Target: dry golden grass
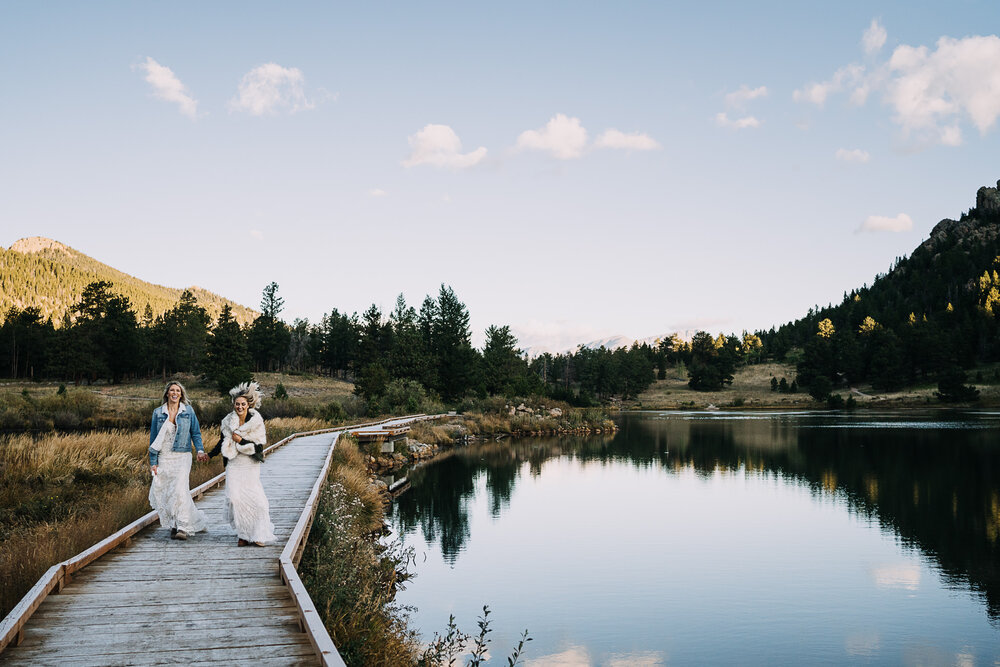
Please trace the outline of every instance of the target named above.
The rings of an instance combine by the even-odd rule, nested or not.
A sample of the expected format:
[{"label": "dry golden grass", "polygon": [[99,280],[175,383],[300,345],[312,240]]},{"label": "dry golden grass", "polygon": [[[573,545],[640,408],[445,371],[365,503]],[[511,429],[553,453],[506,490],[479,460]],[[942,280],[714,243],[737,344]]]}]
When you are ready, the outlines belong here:
[{"label": "dry golden grass", "polygon": [[[308,404],[325,404],[336,401],[342,404],[356,401],[353,383],[320,375],[293,375],[277,373],[259,373],[255,376],[265,392],[265,398],[272,395],[278,383],[283,384],[291,399],[299,399]],[[118,385],[102,384],[74,386],[66,383],[70,391],[87,392],[100,398],[100,410],[105,413],[130,413],[136,410],[147,413],[151,404],[161,400],[166,381],[158,378],[124,382]],[[214,386],[202,384],[196,376],[188,374],[179,374],[170,377],[170,381],[179,381],[184,385],[190,400],[202,405],[214,404],[227,398],[221,396]],[[38,399],[55,395],[62,383],[53,381],[37,382],[22,380],[0,380],[0,390],[18,393],[26,392],[32,397]]]},{"label": "dry golden grass", "polygon": [[[665,409],[704,408],[711,403],[720,408],[736,407],[749,408],[817,408],[826,405],[815,402],[804,388],[793,394],[784,394],[770,390],[770,377],[786,378],[789,383],[796,377],[795,365],[770,362],[736,369],[732,386],[716,392],[694,391],[687,386],[687,377],[676,377],[673,369],[668,369],[668,379],[657,382],[639,397],[635,403],[626,407],[646,409]],[[878,408],[914,408],[941,405],[934,395],[937,390],[936,383],[930,382],[893,392],[878,391],[869,384],[834,388],[844,398],[853,396],[859,407]],[[1000,405],[1000,383],[975,382],[976,370],[968,373],[968,381],[981,391],[980,406]],[[983,377],[993,379],[1000,366],[991,365],[982,367],[979,372]]]},{"label": "dry golden grass", "polygon": [[353,396],[354,387],[353,383],[326,376],[314,375],[294,375],[275,373],[258,373],[255,377],[269,395],[273,394],[274,389],[279,382],[283,384],[290,398],[298,398],[311,401],[326,402],[335,400],[341,402]]},{"label": "dry golden grass", "polygon": [[421,443],[428,444],[453,444],[458,430],[455,426],[438,422],[434,422],[427,421],[417,423],[412,426],[409,437]]},{"label": "dry golden grass", "polygon": [[278,418],[267,420],[266,425],[268,440],[269,444],[273,444],[295,433],[306,432],[331,428],[332,424],[324,420],[304,417],[289,417],[287,418]]},{"label": "dry golden grass", "polygon": [[648,409],[704,408],[710,404],[720,407],[728,407],[742,400],[742,407],[756,408],[771,407],[802,407],[815,403],[805,390],[794,394],[783,394],[771,391],[769,379],[773,376],[780,380],[784,376],[790,384],[796,376],[795,365],[774,363],[763,363],[737,368],[732,385],[716,392],[694,391],[687,386],[688,376],[678,377],[675,369],[667,369],[667,379],[658,381],[638,397],[633,407]]}]

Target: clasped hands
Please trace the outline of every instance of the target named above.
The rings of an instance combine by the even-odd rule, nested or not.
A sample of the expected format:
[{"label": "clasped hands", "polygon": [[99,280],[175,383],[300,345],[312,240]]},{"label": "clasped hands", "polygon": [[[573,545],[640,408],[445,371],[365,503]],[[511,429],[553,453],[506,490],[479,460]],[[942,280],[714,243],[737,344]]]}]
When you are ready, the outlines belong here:
[{"label": "clasped hands", "polygon": [[[210,458],[207,453],[203,451],[198,451],[196,457],[198,462],[209,462]],[[151,469],[151,473],[155,476],[158,472],[158,465],[152,465],[150,469]]]}]

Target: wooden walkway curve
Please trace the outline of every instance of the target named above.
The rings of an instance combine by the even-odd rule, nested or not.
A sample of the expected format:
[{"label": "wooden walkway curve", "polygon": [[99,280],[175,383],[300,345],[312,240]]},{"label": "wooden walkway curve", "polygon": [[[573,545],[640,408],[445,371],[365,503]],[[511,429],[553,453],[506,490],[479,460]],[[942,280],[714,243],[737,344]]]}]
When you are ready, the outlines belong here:
[{"label": "wooden walkway curve", "polygon": [[[284,665],[343,664],[295,571],[311,525],[315,504],[336,440],[348,428],[293,436],[271,447],[261,474],[278,540],[268,547],[238,547],[233,530],[223,522],[224,491],[217,478],[192,491],[209,520],[209,532],[195,535],[185,542],[174,541],[151,513],[82,554],[52,568],[0,624],[0,663],[7,665],[46,665],[209,664],[214,663]],[[384,421],[379,426],[391,427],[432,417],[422,415]]]}]

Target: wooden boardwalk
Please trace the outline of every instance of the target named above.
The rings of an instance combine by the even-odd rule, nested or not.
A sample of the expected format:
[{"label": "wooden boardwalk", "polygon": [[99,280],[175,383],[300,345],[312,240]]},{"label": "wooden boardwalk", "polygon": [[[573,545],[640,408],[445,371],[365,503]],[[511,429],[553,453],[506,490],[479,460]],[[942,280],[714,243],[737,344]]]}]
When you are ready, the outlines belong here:
[{"label": "wooden boardwalk", "polygon": [[[7,665],[47,665],[208,664],[213,663],[282,665],[343,664],[324,630],[317,628],[315,610],[293,572],[282,575],[278,560],[296,563],[311,520],[317,482],[340,431],[301,436],[270,452],[262,469],[262,482],[268,497],[277,540],[275,545],[238,547],[234,531],[223,520],[224,488],[206,492],[196,505],[208,516],[209,531],[191,536],[186,542],[171,540],[168,530],[155,523],[74,574],[58,594],[48,595],[23,626],[20,645],[9,645],[0,655],[0,663]],[[405,422],[411,418],[387,421],[387,428]],[[322,652],[324,638],[330,650]]]}]

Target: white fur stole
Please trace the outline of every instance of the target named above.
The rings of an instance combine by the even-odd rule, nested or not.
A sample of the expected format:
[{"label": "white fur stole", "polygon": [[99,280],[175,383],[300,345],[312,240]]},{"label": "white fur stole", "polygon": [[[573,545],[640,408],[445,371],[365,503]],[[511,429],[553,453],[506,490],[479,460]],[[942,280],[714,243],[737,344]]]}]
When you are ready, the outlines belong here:
[{"label": "white fur stole", "polygon": [[[239,427],[239,418],[235,411],[228,414],[221,422],[221,431],[223,438],[221,453],[227,459],[234,459],[238,453],[249,455],[254,454],[254,445],[246,442],[266,445],[266,433],[263,420],[258,411],[254,411],[252,415],[243,425]],[[233,433],[241,435],[243,443],[237,443],[232,439]]]}]

